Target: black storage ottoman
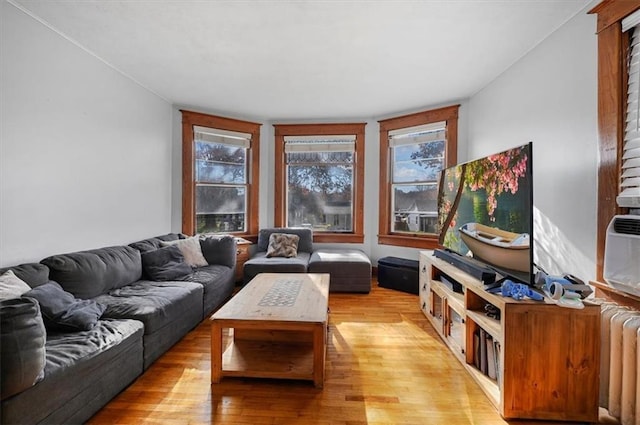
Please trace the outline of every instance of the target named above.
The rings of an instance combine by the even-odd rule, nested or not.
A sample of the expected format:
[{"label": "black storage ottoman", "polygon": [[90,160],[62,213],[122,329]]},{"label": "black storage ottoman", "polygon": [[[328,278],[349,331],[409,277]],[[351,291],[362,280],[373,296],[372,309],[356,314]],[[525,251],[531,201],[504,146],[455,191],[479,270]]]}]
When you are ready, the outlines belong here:
[{"label": "black storage ottoman", "polygon": [[419,261],[395,257],[385,257],[378,260],[378,283],[381,287],[398,290],[418,295],[419,291]]}]

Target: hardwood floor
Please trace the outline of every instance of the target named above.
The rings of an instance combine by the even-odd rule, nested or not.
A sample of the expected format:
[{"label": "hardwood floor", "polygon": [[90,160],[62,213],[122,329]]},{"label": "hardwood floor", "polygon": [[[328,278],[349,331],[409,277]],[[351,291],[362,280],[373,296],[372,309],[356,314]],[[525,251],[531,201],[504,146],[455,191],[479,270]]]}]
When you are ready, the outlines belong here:
[{"label": "hardwood floor", "polygon": [[[210,330],[207,319],[157,361],[137,380],[90,420],[90,424],[341,424],[349,425],[366,424],[506,424],[476,384],[443,344],[419,309],[417,296],[378,287],[374,279],[371,295],[330,293],[330,322],[325,384],[323,389],[315,389],[312,382],[226,378],[220,384],[210,385]],[[546,423],[517,421],[517,424]]]}]

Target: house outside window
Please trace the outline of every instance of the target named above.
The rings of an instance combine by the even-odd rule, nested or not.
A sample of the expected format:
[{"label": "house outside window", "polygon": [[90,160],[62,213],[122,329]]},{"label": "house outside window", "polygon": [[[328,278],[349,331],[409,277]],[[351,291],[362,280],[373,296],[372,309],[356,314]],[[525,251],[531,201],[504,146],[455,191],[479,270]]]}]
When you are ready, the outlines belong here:
[{"label": "house outside window", "polygon": [[307,227],[313,229],[315,242],[339,241],[354,242],[362,238],[363,162],[364,124],[300,124],[298,125],[275,125],[276,143],[276,210],[275,225],[286,227]]},{"label": "house outside window", "polygon": [[441,170],[457,163],[457,121],[459,104],[448,107],[412,114],[380,121],[380,199],[378,244],[424,248],[438,248],[437,212],[438,182]]},{"label": "house outside window", "polygon": [[437,208],[438,180],[440,172],[444,167],[444,163],[446,139],[445,134],[446,122],[439,122],[417,127],[399,129],[389,132],[389,143],[391,160],[392,191],[391,208],[394,214],[391,223],[392,232],[416,234],[437,234]]},{"label": "house outside window", "polygon": [[205,233],[229,233],[247,237],[256,235],[258,231],[258,188],[259,134],[260,124],[188,111],[181,111],[183,116],[183,230],[184,234]]}]

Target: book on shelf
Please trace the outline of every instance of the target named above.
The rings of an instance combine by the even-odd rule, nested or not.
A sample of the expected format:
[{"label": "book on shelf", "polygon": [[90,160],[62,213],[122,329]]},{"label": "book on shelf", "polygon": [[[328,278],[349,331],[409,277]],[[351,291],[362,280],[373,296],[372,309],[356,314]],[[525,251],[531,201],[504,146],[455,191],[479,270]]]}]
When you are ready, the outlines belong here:
[{"label": "book on shelf", "polygon": [[474,333],[473,338],[473,342],[474,366],[478,369],[480,369],[480,334],[478,330],[477,329]]},{"label": "book on shelf", "polygon": [[480,371],[486,375],[487,373],[487,333],[484,329],[480,328]]},{"label": "book on shelf", "polygon": [[495,347],[493,338],[491,336],[487,336],[486,340],[487,356],[487,375],[492,379],[496,379],[496,366]]},{"label": "book on shelf", "polygon": [[496,375],[496,380],[498,380],[499,382],[500,376],[500,356],[501,346],[499,342],[498,341],[494,341],[494,351],[495,355],[494,356]]}]

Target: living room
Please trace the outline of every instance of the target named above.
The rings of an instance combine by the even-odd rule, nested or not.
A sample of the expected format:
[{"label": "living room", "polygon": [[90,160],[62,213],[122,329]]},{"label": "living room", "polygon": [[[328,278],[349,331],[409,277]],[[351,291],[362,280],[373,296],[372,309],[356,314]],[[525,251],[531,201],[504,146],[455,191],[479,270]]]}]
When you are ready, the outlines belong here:
[{"label": "living room", "polygon": [[[601,208],[597,182],[601,158],[598,121],[598,54],[597,15],[588,13],[598,1],[574,0],[536,9],[532,2],[525,2],[543,29],[535,33],[519,13],[524,40],[503,38],[498,50],[509,50],[511,43],[518,44],[507,54],[485,58],[479,62],[460,61],[473,84],[460,79],[455,94],[431,93],[404,86],[402,77],[389,76],[389,82],[404,96],[390,98],[386,109],[351,109],[341,105],[340,95],[332,93],[309,110],[284,102],[270,110],[247,95],[235,97],[220,84],[220,97],[201,98],[189,75],[162,73],[157,69],[170,60],[169,51],[199,40],[183,39],[150,57],[142,55],[136,67],[123,71],[114,60],[100,56],[112,42],[109,32],[97,23],[74,18],[73,2],[63,14],[42,2],[2,1],[2,45],[0,164],[0,267],[38,261],[52,254],[123,244],[155,235],[182,231],[182,109],[260,123],[259,201],[257,221],[262,228],[275,224],[275,124],[365,122],[363,242],[348,245],[365,251],[373,263],[385,256],[418,259],[419,249],[379,243],[380,120],[459,104],[457,161],[463,162],[533,141],[536,255],[547,271],[554,274],[569,272],[586,281],[598,280],[601,270],[603,225],[597,214]],[[123,19],[132,43],[145,46],[147,35],[135,31],[135,22],[126,23],[126,2],[123,10],[105,8],[113,20]],[[261,90],[267,81],[250,80],[245,83],[277,105],[279,91],[301,92],[297,85]],[[92,31],[97,34],[90,47],[73,35]],[[371,58],[360,68],[363,75],[385,58]],[[365,98],[378,96],[375,85],[355,94]],[[509,14],[492,16],[488,26],[498,26]],[[179,96],[171,89],[194,93],[190,98]],[[245,69],[229,79],[253,75]],[[266,66],[266,57],[259,57],[254,66]],[[136,79],[135,75],[141,68],[149,75]],[[226,61],[204,55],[202,61]],[[82,25],[63,27],[74,20]],[[460,9],[472,5],[458,2]],[[555,6],[563,12],[550,13]],[[455,55],[466,55],[464,48]]]}]

